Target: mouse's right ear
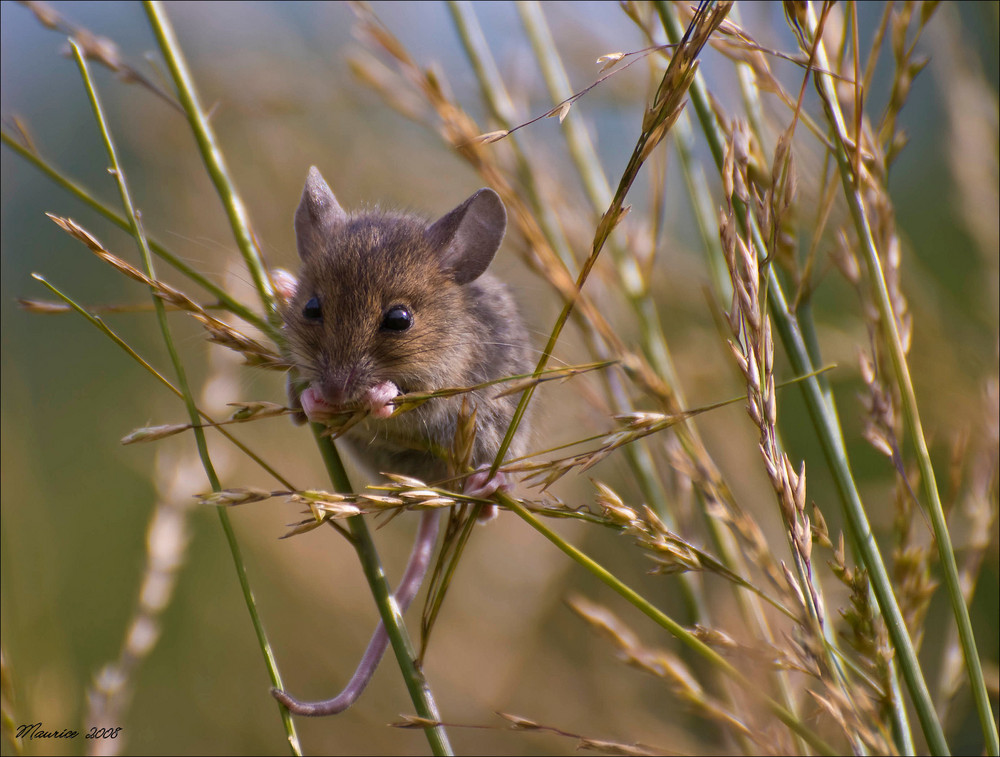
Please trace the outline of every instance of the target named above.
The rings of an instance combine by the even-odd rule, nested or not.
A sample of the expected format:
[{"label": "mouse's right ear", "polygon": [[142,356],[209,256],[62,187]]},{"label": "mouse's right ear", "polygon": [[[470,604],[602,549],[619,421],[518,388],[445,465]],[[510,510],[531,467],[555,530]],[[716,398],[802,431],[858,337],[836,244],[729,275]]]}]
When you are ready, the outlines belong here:
[{"label": "mouse's right ear", "polygon": [[296,211],[294,221],[298,250],[303,261],[323,252],[325,248],[325,241],[331,231],[346,220],[347,215],[339,203],[317,168],[313,165],[310,169],[300,203]]},{"label": "mouse's right ear", "polygon": [[498,194],[493,189],[485,188],[478,191],[457,207],[425,229],[425,236],[432,248],[438,253],[441,266],[448,271],[457,284],[465,284],[477,278],[486,270],[499,248],[505,233],[507,221],[506,211]]}]

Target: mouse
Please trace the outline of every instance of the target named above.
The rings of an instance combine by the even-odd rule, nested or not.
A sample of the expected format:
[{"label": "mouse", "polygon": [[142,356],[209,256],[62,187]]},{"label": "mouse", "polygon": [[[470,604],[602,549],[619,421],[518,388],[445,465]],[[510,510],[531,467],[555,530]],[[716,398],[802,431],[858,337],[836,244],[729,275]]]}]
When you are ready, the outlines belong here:
[{"label": "mouse", "polygon": [[[450,450],[463,409],[474,410],[475,434],[470,457],[473,472],[463,477],[458,490],[483,499],[512,487],[504,472],[488,475],[517,406],[518,395],[502,395],[502,383],[455,396],[433,398],[411,410],[397,413],[392,400],[401,395],[474,385],[533,371],[529,337],[510,290],[488,270],[506,233],[507,213],[497,192],[485,187],[436,220],[378,208],[350,213],[343,209],[316,166],[311,168],[293,221],[301,266],[297,277],[284,273],[277,279],[290,371],[288,386],[295,422],[334,423],[348,410],[364,416],[336,438],[369,472],[403,474],[433,484],[450,475],[441,451]],[[321,702],[305,703],[275,689],[274,695],[297,714],[320,715],[343,711],[359,697],[389,643],[381,622],[351,682],[338,697]],[[427,569],[438,531],[438,509],[424,512],[414,548],[395,596],[402,610],[416,593]],[[530,431],[525,415],[506,454],[512,459],[525,453]],[[496,506],[486,506],[480,510],[482,522],[496,516]]]}]

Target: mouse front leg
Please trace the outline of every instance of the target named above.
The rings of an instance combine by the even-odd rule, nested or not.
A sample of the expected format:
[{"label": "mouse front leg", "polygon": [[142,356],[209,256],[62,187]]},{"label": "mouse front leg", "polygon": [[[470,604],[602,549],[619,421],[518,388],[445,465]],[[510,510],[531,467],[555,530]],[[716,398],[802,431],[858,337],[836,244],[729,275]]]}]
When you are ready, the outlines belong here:
[{"label": "mouse front leg", "polygon": [[[270,693],[292,713],[305,716],[320,716],[337,714],[346,710],[358,699],[370,681],[389,644],[388,636],[383,623],[379,623],[353,676],[343,690],[336,696],[330,699],[313,702],[302,701],[279,689],[272,688]],[[440,514],[437,509],[431,509],[422,514],[415,542],[403,576],[394,596],[401,613],[405,612],[418,592],[429,566],[439,530]]]}]

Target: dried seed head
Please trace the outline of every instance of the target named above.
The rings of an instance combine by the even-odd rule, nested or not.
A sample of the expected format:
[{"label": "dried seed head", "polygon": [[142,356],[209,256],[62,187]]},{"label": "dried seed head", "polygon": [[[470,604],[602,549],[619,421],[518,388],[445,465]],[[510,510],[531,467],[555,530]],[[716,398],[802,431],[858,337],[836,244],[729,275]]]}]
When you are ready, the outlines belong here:
[{"label": "dried seed head", "polygon": [[191,428],[190,424],[169,424],[156,426],[140,428],[133,431],[121,439],[120,443],[124,445],[154,441],[168,437],[187,430]]},{"label": "dried seed head", "polygon": [[231,506],[260,501],[267,499],[280,493],[250,487],[245,488],[233,488],[202,494],[194,496],[200,504],[223,506]]},{"label": "dried seed head", "polygon": [[291,409],[276,403],[265,401],[251,401],[249,402],[235,402],[227,403],[228,406],[238,408],[231,416],[231,420],[246,420],[252,418],[262,418],[271,417],[293,412]]},{"label": "dried seed head", "polygon": [[25,311],[37,314],[59,314],[69,312],[72,310],[71,306],[61,302],[59,302],[29,298],[17,298],[18,306]]},{"label": "dried seed head", "polygon": [[617,52],[603,55],[597,58],[596,63],[601,67],[598,71],[603,72],[614,66],[615,64],[625,56],[625,52]]},{"label": "dried seed head", "polygon": [[570,111],[572,106],[572,101],[564,101],[556,107],[546,114],[546,118],[558,117],[560,124],[562,123]]},{"label": "dried seed head", "polygon": [[348,496],[341,494],[328,492],[320,490],[304,490],[292,494],[292,501],[308,503],[322,503],[337,504],[342,503],[348,500]]},{"label": "dried seed head", "polygon": [[311,506],[317,511],[329,519],[344,519],[361,514],[361,509],[356,505],[351,503],[337,502],[310,502]]},{"label": "dried seed head", "polygon": [[473,144],[490,144],[502,140],[510,134],[510,130],[497,130],[478,135],[469,141]]},{"label": "dried seed head", "polygon": [[403,486],[415,488],[426,488],[426,483],[419,479],[413,477],[387,472],[383,474],[392,481]]},{"label": "dried seed head", "polygon": [[607,519],[619,525],[626,526],[633,524],[637,519],[637,513],[631,508],[625,505],[617,493],[604,484],[598,481],[593,481],[599,492],[597,498],[597,502],[601,507]]}]

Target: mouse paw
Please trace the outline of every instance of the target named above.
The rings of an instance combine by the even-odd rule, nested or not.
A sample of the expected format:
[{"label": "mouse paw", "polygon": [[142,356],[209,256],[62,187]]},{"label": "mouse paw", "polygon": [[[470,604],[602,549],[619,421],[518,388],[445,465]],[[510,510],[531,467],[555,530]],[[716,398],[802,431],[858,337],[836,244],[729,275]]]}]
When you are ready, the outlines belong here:
[{"label": "mouse paw", "polygon": [[367,406],[370,412],[374,417],[384,419],[390,417],[394,409],[392,400],[401,393],[397,387],[392,381],[384,381],[368,389],[362,398],[362,402]]},{"label": "mouse paw", "polygon": [[[506,473],[499,471],[490,478],[490,465],[484,465],[466,479],[463,490],[466,495],[481,498],[488,498],[498,491],[506,493],[510,491],[513,485]],[[498,505],[482,505],[478,518],[479,523],[487,523],[493,520],[498,516],[499,510]]]},{"label": "mouse paw", "polygon": [[322,394],[311,386],[309,386],[300,394],[299,399],[303,412],[310,422],[324,423],[328,421],[336,414],[336,408],[329,403],[323,398]]},{"label": "mouse paw", "polygon": [[287,305],[295,296],[298,286],[298,282],[295,276],[286,270],[281,268],[275,268],[270,270],[271,281],[274,286],[276,295],[281,299],[283,304]]}]

